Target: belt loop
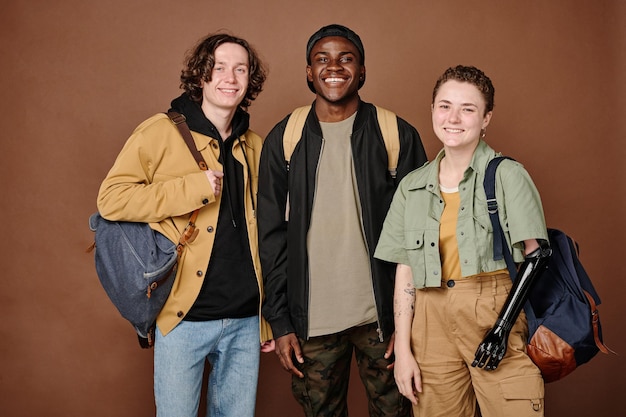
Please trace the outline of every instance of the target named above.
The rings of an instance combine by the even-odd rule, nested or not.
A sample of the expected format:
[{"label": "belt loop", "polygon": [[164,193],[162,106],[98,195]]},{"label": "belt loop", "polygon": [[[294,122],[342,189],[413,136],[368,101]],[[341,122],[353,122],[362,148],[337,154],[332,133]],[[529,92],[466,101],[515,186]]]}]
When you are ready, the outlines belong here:
[{"label": "belt loop", "polygon": [[495,275],[491,277],[492,279],[492,292],[493,296],[497,295],[497,291],[498,281],[497,275]]}]

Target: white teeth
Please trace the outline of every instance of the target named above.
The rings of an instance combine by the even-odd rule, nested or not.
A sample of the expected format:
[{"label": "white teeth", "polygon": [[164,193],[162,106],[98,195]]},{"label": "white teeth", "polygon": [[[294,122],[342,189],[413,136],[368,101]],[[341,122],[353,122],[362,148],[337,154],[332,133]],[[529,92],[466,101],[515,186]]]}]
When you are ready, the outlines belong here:
[{"label": "white teeth", "polygon": [[456,129],[446,128],[445,130],[451,133],[460,133],[464,130],[460,129]]},{"label": "white teeth", "polygon": [[345,80],[341,78],[329,78],[325,79],[325,82],[329,83],[336,82],[345,82]]}]

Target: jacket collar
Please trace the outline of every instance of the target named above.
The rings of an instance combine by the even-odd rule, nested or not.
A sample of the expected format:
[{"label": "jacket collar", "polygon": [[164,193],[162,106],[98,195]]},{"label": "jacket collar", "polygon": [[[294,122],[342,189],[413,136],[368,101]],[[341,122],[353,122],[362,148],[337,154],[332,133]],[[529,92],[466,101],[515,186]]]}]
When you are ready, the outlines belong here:
[{"label": "jacket collar", "polygon": [[[411,176],[407,185],[409,190],[425,188],[433,192],[439,189],[439,165],[441,160],[445,155],[445,150],[441,149],[433,161],[429,162],[422,167],[424,175]],[[496,152],[484,141],[481,138],[474,152],[468,168],[465,170],[464,180],[474,173],[484,176],[488,162],[496,156]]]},{"label": "jacket collar", "polygon": [[[356,132],[363,128],[368,119],[368,117],[365,110],[369,104],[363,101],[359,97],[359,104],[357,109],[357,113],[353,127],[352,132]],[[312,104],[311,110],[308,117],[315,121],[315,123],[308,123],[309,127],[313,133],[321,137],[322,135],[321,128],[319,120],[315,111],[315,100]]]}]

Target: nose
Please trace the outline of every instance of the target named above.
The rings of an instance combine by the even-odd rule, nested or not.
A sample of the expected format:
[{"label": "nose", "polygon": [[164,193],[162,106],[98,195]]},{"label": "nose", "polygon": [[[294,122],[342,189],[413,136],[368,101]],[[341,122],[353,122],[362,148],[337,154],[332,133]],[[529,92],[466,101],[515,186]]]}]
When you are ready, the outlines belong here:
[{"label": "nose", "polygon": [[229,82],[233,82],[237,79],[236,78],[235,70],[229,70],[231,71],[226,71],[225,76],[225,81]]},{"label": "nose", "polygon": [[340,59],[331,59],[328,61],[327,68],[327,69],[334,70],[342,70],[343,68]]},{"label": "nose", "polygon": [[452,109],[452,111],[448,114],[450,114],[449,119],[450,122],[457,123],[460,121],[460,110],[458,109]]}]

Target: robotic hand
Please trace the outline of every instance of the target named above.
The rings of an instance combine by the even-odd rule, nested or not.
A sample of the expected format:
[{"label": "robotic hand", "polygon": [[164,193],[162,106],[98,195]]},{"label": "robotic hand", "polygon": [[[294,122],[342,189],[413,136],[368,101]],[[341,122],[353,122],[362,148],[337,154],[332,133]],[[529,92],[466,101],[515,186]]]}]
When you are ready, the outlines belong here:
[{"label": "robotic hand", "polygon": [[495,370],[506,353],[509,333],[520,313],[528,297],[529,292],[533,284],[543,272],[552,252],[547,242],[542,240],[539,247],[525,257],[525,261],[520,267],[516,279],[504,305],[494,326],[488,333],[478,347],[472,366],[491,370]]}]

